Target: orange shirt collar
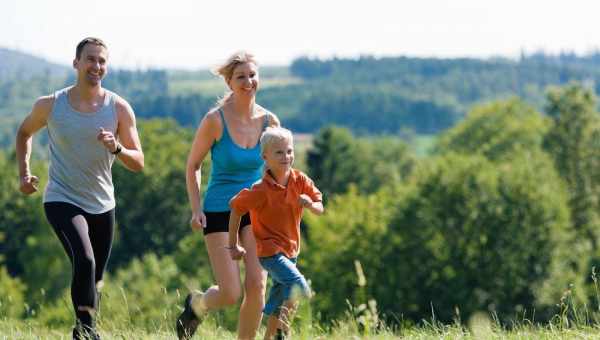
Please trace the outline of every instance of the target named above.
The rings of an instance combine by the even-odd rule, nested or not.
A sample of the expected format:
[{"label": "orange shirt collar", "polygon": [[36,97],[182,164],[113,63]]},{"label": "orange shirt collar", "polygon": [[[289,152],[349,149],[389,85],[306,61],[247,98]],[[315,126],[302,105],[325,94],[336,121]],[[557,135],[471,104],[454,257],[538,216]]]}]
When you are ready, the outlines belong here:
[{"label": "orange shirt collar", "polygon": [[[263,179],[264,181],[272,186],[274,186],[281,189],[285,189],[287,187],[277,183],[277,182],[271,173],[270,170],[267,169],[264,174]],[[290,176],[288,180],[288,187],[290,183],[291,182],[295,182],[297,178],[297,172],[296,170],[292,168],[290,174]]]}]

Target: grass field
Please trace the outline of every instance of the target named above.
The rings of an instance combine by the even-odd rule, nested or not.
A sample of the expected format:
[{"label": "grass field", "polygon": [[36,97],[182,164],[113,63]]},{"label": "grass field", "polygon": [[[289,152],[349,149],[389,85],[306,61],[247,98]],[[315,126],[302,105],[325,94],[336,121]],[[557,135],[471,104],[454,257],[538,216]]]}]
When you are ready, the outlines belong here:
[{"label": "grass field", "polygon": [[[491,325],[477,326],[471,329],[454,325],[450,326],[436,326],[430,325],[399,330],[395,332],[391,331],[379,331],[372,334],[360,334],[356,326],[351,323],[343,323],[329,331],[310,329],[294,333],[292,339],[346,340],[351,339],[371,339],[376,340],[401,339],[512,339],[600,339],[600,327],[578,327],[566,329],[560,329],[549,326],[519,326],[515,329],[509,331]],[[62,340],[70,339],[70,328],[50,328],[30,322],[14,320],[0,320],[0,340],[6,340],[21,339],[25,340],[42,339]],[[166,325],[162,329],[152,330],[142,330],[133,328],[121,329],[112,328],[108,325],[99,325],[98,330],[103,340],[117,340],[134,339],[163,340],[176,338],[175,332]],[[235,334],[211,323],[202,324],[193,339],[236,339]],[[262,331],[256,339],[262,339]]]}]

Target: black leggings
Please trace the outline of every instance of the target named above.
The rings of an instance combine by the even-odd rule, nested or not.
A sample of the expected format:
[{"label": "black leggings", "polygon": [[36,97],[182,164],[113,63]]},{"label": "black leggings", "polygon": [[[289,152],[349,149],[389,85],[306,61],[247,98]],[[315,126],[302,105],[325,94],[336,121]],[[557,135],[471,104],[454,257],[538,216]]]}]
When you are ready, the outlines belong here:
[{"label": "black leggings", "polygon": [[[77,319],[84,325],[91,325],[92,317],[84,308],[91,308],[96,310],[98,306],[98,297],[96,285],[102,279],[112,247],[115,221],[115,209],[99,214],[91,214],[74,205],[64,202],[46,202],[44,206],[46,216],[63,246],[72,264],[71,297]],[[80,307],[84,307],[83,311]]]}]

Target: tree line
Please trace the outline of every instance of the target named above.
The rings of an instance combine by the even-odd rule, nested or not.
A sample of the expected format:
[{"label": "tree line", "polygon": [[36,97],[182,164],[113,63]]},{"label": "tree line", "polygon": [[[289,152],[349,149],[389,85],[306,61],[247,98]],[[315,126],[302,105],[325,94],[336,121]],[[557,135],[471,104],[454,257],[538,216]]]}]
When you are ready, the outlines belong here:
[{"label": "tree line", "polygon": [[[463,321],[476,312],[493,312],[502,323],[524,317],[536,321],[550,320],[554,315],[573,316],[573,303],[592,306],[587,317],[596,319],[596,288],[592,270],[599,264],[600,122],[594,93],[584,86],[574,84],[548,90],[543,112],[517,98],[489,102],[476,106],[465,119],[439,136],[432,154],[420,158],[398,137],[365,137],[339,126],[326,126],[317,132],[304,157],[307,171],[324,193],[328,212],[322,217],[305,215],[300,265],[316,292],[311,304],[315,319],[325,325],[350,313],[375,313],[391,324],[414,323],[433,318],[445,322]],[[191,233],[188,223],[190,213],[185,190],[185,162],[194,131],[168,119],[140,120],[140,133],[146,156],[146,168],[142,174],[131,175],[118,165],[113,169],[117,198],[117,233],[103,303],[107,317],[122,318],[142,327],[151,327],[158,322],[171,322],[177,312],[176,304],[189,288],[206,288],[212,278],[200,233]],[[9,149],[0,153],[0,316],[36,318],[49,325],[70,324],[67,292],[69,264],[44,217],[40,194],[29,197],[18,194],[14,153]],[[33,160],[34,171],[45,185],[46,161]],[[235,312],[225,312],[221,317],[235,327]],[[203,167],[205,178],[211,162]],[[129,309],[122,309],[124,298]]]},{"label": "tree line", "polygon": [[[290,76],[297,80],[263,88],[258,95],[259,101],[286,120],[289,127],[298,132],[314,133],[329,123],[348,128],[357,135],[395,134],[408,129],[420,134],[437,134],[459,123],[474,104],[494,100],[499,100],[517,96],[540,110],[544,108],[546,87],[553,85],[565,85],[572,81],[578,82],[600,94],[600,72],[598,66],[598,52],[584,57],[566,53],[556,56],[537,53],[523,56],[518,60],[501,59],[444,59],[399,57],[377,58],[366,56],[354,59],[332,59],[324,60],[302,57],[293,61],[288,69],[278,70],[267,76],[276,79]],[[208,71],[183,73],[179,71],[152,70],[115,70],[110,72],[105,80],[104,85],[122,95],[133,105],[138,116],[146,118],[171,117],[183,126],[195,127],[205,112],[215,105],[215,94],[177,91],[179,81],[203,83],[211,80]],[[27,113],[34,99],[72,81],[70,76],[48,71],[23,75],[7,72],[5,77],[0,77],[0,121],[3,127],[0,131],[0,145],[6,146],[11,139],[16,122]]]}]

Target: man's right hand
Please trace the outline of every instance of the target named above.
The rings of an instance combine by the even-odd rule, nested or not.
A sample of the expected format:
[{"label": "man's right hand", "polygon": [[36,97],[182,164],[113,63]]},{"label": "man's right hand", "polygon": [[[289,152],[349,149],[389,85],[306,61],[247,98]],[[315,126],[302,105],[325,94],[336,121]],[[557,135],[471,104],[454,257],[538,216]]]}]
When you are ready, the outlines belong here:
[{"label": "man's right hand", "polygon": [[39,180],[37,176],[30,175],[26,175],[26,176],[21,177],[19,190],[24,194],[28,195],[32,194],[38,190],[38,186]]}]

